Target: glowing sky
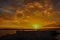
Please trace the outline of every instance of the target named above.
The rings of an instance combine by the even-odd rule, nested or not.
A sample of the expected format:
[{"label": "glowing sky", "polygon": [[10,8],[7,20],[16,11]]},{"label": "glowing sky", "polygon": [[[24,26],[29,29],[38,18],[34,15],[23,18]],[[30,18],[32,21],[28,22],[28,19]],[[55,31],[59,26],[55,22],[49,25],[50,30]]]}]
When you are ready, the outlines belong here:
[{"label": "glowing sky", "polygon": [[[24,25],[24,27],[21,27],[21,28],[27,28],[29,26],[30,29],[32,23],[38,23],[41,24],[42,26],[49,25],[49,24],[57,24],[60,25],[60,0],[0,0],[0,21],[1,21],[0,26],[4,27],[5,25],[8,25],[6,26],[7,27],[9,26],[10,29],[10,26],[11,26],[11,28],[14,28],[14,27],[12,27],[12,25],[15,26],[16,29],[18,25],[19,28],[20,26]],[[6,12],[2,12],[2,9],[6,11],[7,10],[8,10],[7,13]],[[11,13],[9,13],[10,11]],[[1,8],[3,8],[1,9]],[[3,25],[2,25],[3,24]]]}]

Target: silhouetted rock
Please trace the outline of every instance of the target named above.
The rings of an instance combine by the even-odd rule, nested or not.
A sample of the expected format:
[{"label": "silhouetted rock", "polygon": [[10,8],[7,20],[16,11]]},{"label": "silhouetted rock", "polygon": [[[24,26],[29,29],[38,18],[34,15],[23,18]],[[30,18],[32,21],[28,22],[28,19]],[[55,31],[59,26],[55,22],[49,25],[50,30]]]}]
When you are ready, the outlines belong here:
[{"label": "silhouetted rock", "polygon": [[56,40],[56,38],[55,38],[57,34],[56,31],[53,31],[48,30],[44,31],[16,31],[16,34],[9,34],[0,38],[0,40]]}]

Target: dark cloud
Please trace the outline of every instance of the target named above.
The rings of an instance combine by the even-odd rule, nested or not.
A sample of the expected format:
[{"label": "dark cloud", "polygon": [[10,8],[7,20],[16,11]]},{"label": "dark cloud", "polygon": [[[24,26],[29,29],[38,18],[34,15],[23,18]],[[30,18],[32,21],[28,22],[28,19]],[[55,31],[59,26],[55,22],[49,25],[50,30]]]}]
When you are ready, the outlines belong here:
[{"label": "dark cloud", "polygon": [[53,4],[54,11],[60,11],[60,3],[59,5],[60,0],[52,0]]}]

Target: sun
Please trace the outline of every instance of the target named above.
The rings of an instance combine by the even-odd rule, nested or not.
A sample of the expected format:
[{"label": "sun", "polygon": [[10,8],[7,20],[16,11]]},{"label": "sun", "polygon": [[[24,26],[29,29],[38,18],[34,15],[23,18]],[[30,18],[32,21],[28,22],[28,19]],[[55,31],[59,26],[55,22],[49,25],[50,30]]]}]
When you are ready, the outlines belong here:
[{"label": "sun", "polygon": [[38,29],[42,28],[42,25],[38,24],[34,24],[31,26],[35,29]]}]

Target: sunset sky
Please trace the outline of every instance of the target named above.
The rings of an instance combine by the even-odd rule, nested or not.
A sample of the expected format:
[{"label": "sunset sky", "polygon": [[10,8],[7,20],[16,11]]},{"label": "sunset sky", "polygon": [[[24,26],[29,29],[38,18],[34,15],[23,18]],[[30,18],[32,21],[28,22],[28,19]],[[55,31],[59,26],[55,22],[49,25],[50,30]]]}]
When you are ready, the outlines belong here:
[{"label": "sunset sky", "polygon": [[[0,0],[0,27],[3,28],[32,28],[34,27],[31,25],[39,24],[40,26],[44,26],[52,24],[55,24],[60,25],[60,0]],[[37,25],[37,26],[38,26],[39,25]],[[28,27],[28,26],[29,26],[30,27]],[[31,26],[32,26],[32,27],[31,27]]]}]

